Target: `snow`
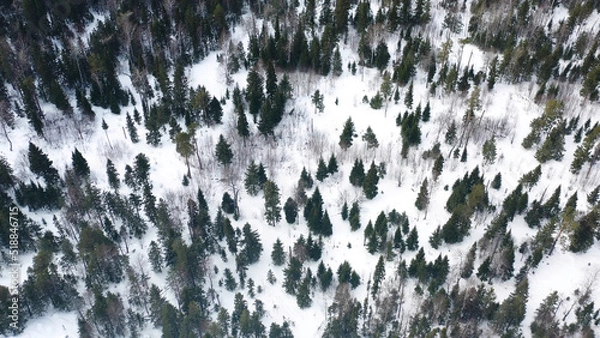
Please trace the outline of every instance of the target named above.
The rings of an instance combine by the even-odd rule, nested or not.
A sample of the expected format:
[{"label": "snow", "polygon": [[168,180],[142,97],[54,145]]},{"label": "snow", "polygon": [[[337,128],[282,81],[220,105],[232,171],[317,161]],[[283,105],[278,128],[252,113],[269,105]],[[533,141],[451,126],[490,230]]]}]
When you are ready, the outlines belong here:
[{"label": "snow", "polygon": [[[422,146],[410,151],[408,159],[400,159],[401,137],[394,118],[408,109],[402,104],[406,88],[400,88],[400,103],[389,102],[386,109],[374,110],[362,101],[363,96],[373,97],[382,81],[377,70],[360,68],[353,77],[346,68],[347,63],[358,59],[348,45],[340,45],[344,74],[338,78],[323,78],[307,74],[290,74],[294,87],[294,113],[286,116],[276,132],[280,146],[276,147],[257,134],[251,139],[244,155],[234,147],[235,160],[243,173],[251,157],[266,164],[271,177],[280,186],[282,202],[292,195],[302,166],[315,173],[319,156],[327,159],[334,152],[340,165],[339,173],[316,184],[319,188],[332,221],[334,236],[324,239],[323,262],[335,272],[340,263],[348,260],[361,277],[361,285],[351,293],[361,302],[368,294],[366,286],[379,256],[368,254],[363,244],[363,230],[369,220],[374,221],[379,213],[394,209],[409,216],[411,228],[416,225],[428,262],[441,254],[448,255],[452,268],[446,287],[456,281],[461,260],[474,242],[480,239],[493,216],[475,218],[469,237],[463,243],[441,246],[437,251],[429,246],[428,239],[437,226],[444,224],[450,215],[443,207],[451,191],[443,189],[478,165],[488,184],[497,172],[502,172],[502,189],[497,192],[489,188],[490,201],[497,206],[517,185],[520,177],[537,166],[533,150],[524,150],[520,144],[529,131],[529,123],[544,110],[532,101],[536,88],[498,83],[491,92],[482,86],[482,123],[504,122],[507,128],[496,131],[498,154],[496,164],[484,165],[481,156],[481,144],[493,134],[488,129],[470,142],[468,162],[462,163],[448,155],[452,149],[443,142],[443,136],[451,118],[460,125],[469,95],[430,94],[423,75],[418,73],[414,88],[414,107],[431,102],[431,122],[422,123]],[[230,190],[213,158],[214,143],[219,134],[234,135],[232,103],[228,101],[224,108],[223,125],[211,129],[199,128],[198,135],[204,170],[191,158],[192,178],[189,188],[181,187],[181,179],[187,170],[184,161],[166,135],[160,147],[146,145],[143,126],[138,127],[140,142],[133,146],[125,132],[125,112],[133,112],[134,106],[125,107],[119,116],[95,107],[96,119],[88,130],[96,131],[81,136],[65,135],[48,142],[35,136],[24,119],[17,119],[17,127],[9,133],[15,148],[12,152],[3,147],[0,154],[13,163],[18,177],[29,179],[26,156],[29,140],[41,146],[61,172],[70,164],[70,154],[76,146],[88,161],[92,170],[92,181],[105,190],[108,186],[105,171],[106,158],[112,159],[122,178],[124,165],[130,164],[137,153],[144,153],[150,158],[155,197],[167,200],[174,211],[185,222],[186,202],[201,186],[214,217],[222,192]],[[299,309],[293,296],[286,294],[282,287],[283,267],[273,266],[270,259],[271,246],[279,237],[287,250],[301,235],[308,236],[308,230],[302,217],[299,224],[290,225],[282,221],[275,228],[265,224],[262,194],[250,196],[242,189],[240,194],[241,218],[233,223],[234,229],[248,223],[259,232],[264,249],[260,261],[249,267],[248,274],[263,291],[255,296],[264,303],[266,313],[264,323],[267,329],[272,322],[290,321],[295,337],[314,337],[322,334],[335,291],[332,287],[326,292],[314,291],[312,308]],[[544,258],[539,267],[529,275],[530,293],[526,318],[522,325],[525,338],[531,336],[528,327],[540,302],[554,289],[562,296],[572,296],[574,288],[581,288],[600,271],[600,246],[596,242],[587,254],[573,254],[559,246],[552,256]],[[542,179],[529,193],[529,200],[546,198],[558,185],[562,186],[562,204],[575,191],[579,192],[579,211],[585,211],[585,197],[600,181],[596,167],[588,179],[571,175],[568,170],[576,144],[567,136],[566,156],[561,163],[553,161],[542,166]],[[219,52],[212,52],[202,61],[187,70],[189,85],[194,88],[202,84],[219,99],[234,88],[226,83],[224,69],[217,60]],[[77,337],[77,317],[75,313],[54,312],[30,322],[20,337]],[[386,162],[387,175],[379,184],[379,194],[371,201],[365,200],[361,190],[351,186],[347,178],[355,158],[362,158],[365,164]],[[421,153],[437,142],[442,142],[441,149],[446,160],[442,176],[432,186],[432,201],[426,216],[413,206],[423,178],[431,179],[432,160],[421,160]],[[235,272],[234,260],[230,254],[226,263],[217,256],[212,257],[209,272],[223,306],[231,310],[235,292],[243,292],[251,310],[253,301],[244,290],[228,291],[217,285],[226,267]],[[458,36],[453,36],[454,44],[450,61],[473,65],[475,71],[485,71],[490,57],[473,45],[458,43]],[[339,214],[343,201],[351,203],[357,200],[361,203],[361,229],[354,233]],[[517,247],[535,235],[536,230],[528,228],[522,217],[518,216],[509,225]],[[337,145],[343,124],[351,116],[358,136],[349,150],[343,151]],[[152,227],[144,238],[130,243],[131,258],[141,257],[156,234]],[[412,293],[415,283],[411,280],[407,286],[409,298],[403,310],[406,322],[422,299]],[[494,280],[492,285],[500,302],[514,290],[514,280],[503,282]],[[368,150],[360,137],[370,125],[381,143],[377,150]],[[318,88],[325,96],[325,113],[316,113],[309,96]],[[397,268],[400,258],[410,262],[415,253],[407,252],[392,262],[385,262],[388,275]],[[36,220],[44,219],[51,225],[52,212],[27,213]],[[233,83],[245,87],[247,71],[232,75]],[[166,273],[152,274],[150,282],[165,286]],[[270,268],[278,281],[272,286],[265,280]],[[22,256],[22,277],[33,256]],[[525,257],[516,252],[515,272],[522,266]],[[58,114],[51,104],[42,107],[49,117]],[[158,337],[159,330],[148,328],[141,336]],[[235,38],[246,43],[247,33],[238,28]],[[128,76],[120,76],[123,85],[135,93]],[[307,262],[304,266],[316,273],[318,262]],[[109,126],[106,137],[100,127],[103,118]],[[600,303],[600,289],[592,291],[592,298]],[[176,304],[173,292],[164,290],[168,300]],[[590,115],[598,104],[590,104],[583,113]],[[122,284],[113,287],[125,295],[126,286]],[[6,285],[8,276],[2,276],[0,284]],[[94,25],[102,17],[95,16]]]}]

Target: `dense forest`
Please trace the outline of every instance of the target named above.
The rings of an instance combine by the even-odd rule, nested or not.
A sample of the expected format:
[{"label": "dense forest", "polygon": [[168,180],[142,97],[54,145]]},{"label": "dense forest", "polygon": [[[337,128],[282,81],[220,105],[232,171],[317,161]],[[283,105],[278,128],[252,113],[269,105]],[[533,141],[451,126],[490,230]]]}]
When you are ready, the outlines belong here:
[{"label": "dense forest", "polygon": [[[0,335],[36,334],[35,326],[46,325],[45,335],[91,337],[537,337],[594,337],[600,334],[600,172],[599,84],[600,80],[600,1],[554,0],[332,0],[59,0],[4,0],[0,2],[0,320]],[[10,264],[19,261],[22,270],[14,284]]]}]

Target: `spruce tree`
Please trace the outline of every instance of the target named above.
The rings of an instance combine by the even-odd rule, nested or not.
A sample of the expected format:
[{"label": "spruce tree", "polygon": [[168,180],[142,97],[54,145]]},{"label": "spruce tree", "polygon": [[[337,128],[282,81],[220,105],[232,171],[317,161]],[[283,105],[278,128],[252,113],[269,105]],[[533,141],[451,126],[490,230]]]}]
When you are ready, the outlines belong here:
[{"label": "spruce tree", "polygon": [[327,210],[326,209],[324,213],[322,219],[320,232],[318,234],[323,236],[328,237],[332,235],[332,224],[329,217]]},{"label": "spruce tree", "polygon": [[455,121],[453,120],[448,128],[446,133],[445,134],[445,143],[451,145],[456,141],[457,133],[457,129]]},{"label": "spruce tree", "polygon": [[339,144],[342,149],[345,150],[352,146],[353,142],[354,132],[355,134],[354,124],[350,116],[346,121],[343,128],[342,134],[340,135],[340,139]]},{"label": "spruce tree", "polygon": [[377,138],[370,126],[368,126],[366,131],[363,135],[361,139],[367,143],[367,149],[377,148],[379,145]]},{"label": "spruce tree", "polygon": [[252,196],[256,196],[262,187],[260,183],[259,172],[259,168],[252,159],[246,171],[245,176],[245,180],[244,182],[247,193]]},{"label": "spruce tree", "polygon": [[377,185],[379,181],[379,178],[377,168],[373,162],[372,162],[369,170],[366,175],[362,185],[365,195],[367,199],[373,199],[378,193],[378,189]]},{"label": "spruce tree", "polygon": [[242,245],[242,249],[239,254],[244,265],[252,264],[258,262],[258,261],[263,250],[259,235],[257,231],[252,229],[249,223],[246,223],[242,230],[243,238],[241,242]]},{"label": "spruce tree", "polygon": [[350,183],[354,186],[362,186],[365,178],[365,174],[364,167],[362,160],[356,159],[355,161],[352,169],[349,176]]},{"label": "spruce tree", "polygon": [[217,160],[221,165],[226,166],[232,163],[233,153],[229,144],[225,139],[222,134],[219,136],[219,140],[216,146],[215,153]]},{"label": "spruce tree", "polygon": [[273,244],[273,248],[271,253],[271,257],[272,261],[275,266],[280,266],[284,264],[285,264],[285,254],[284,250],[283,245],[279,238],[277,238],[275,243]]},{"label": "spruce tree", "polygon": [[253,118],[254,123],[256,123],[257,117],[260,111],[262,105],[264,101],[264,84],[263,86],[264,80],[263,79],[254,67],[248,74],[247,78],[246,97],[249,107],[249,111]]},{"label": "spruce tree", "polygon": [[413,103],[413,83],[411,80],[411,83],[410,83],[406,94],[404,100],[404,104],[410,109],[412,109]]},{"label": "spruce tree", "polygon": [[432,170],[432,174],[435,182],[438,178],[441,174],[443,170],[444,160],[443,156],[440,153],[436,159],[433,166]]},{"label": "spruce tree", "polygon": [[327,171],[329,175],[332,175],[338,172],[338,167],[337,160],[334,154],[332,153],[330,157],[328,162]]},{"label": "spruce tree", "polygon": [[29,145],[28,157],[31,171],[33,173],[37,176],[42,176],[48,184],[53,184],[58,183],[60,179],[58,171],[53,167],[53,163],[43,151],[38,147],[34,144],[30,142]]},{"label": "spruce tree", "polygon": [[267,180],[264,185],[265,214],[265,219],[270,226],[275,226],[281,219],[280,193],[277,185],[273,181]]},{"label": "spruce tree", "polygon": [[501,186],[502,182],[501,173],[497,173],[492,181],[491,187],[496,190],[498,190]]},{"label": "spruce tree", "polygon": [[[312,300],[310,296],[311,286],[311,281],[312,277],[310,273],[307,273],[300,284],[298,288],[296,296],[297,304],[301,309],[307,308],[312,305]],[[310,272],[310,268],[306,271]]]},{"label": "spruce tree", "polygon": [[406,242],[406,246],[409,251],[414,251],[418,249],[419,245],[418,237],[418,233],[416,227],[413,227],[410,232],[407,238]]},{"label": "spruce tree", "polygon": [[496,148],[495,139],[493,136],[492,138],[487,140],[484,142],[482,152],[485,163],[490,164],[494,163],[496,158]]},{"label": "spruce tree", "polygon": [[348,214],[349,211],[347,202],[345,200],[341,210],[341,216],[342,220],[346,221],[347,220],[349,215]]},{"label": "spruce tree", "polygon": [[427,178],[425,178],[421,186],[420,191],[417,198],[415,202],[415,206],[416,206],[418,210],[422,211],[426,209],[429,203],[429,198],[428,183]]},{"label": "spruce tree", "polygon": [[287,223],[292,224],[296,222],[297,214],[298,216],[298,203],[291,197],[289,197],[286,201],[283,208],[285,215],[285,216]]},{"label": "spruce tree", "polygon": [[358,202],[354,201],[352,205],[349,213],[348,218],[350,225],[352,231],[355,231],[359,229],[361,225],[360,222],[360,211]]},{"label": "spruce tree", "polygon": [[376,265],[373,275],[373,282],[371,286],[371,295],[373,299],[376,299],[382,280],[385,278],[385,264],[382,254],[379,258],[378,262]]},{"label": "spruce tree", "polygon": [[322,182],[328,175],[328,170],[322,157],[319,160],[316,174],[315,176],[318,181]]},{"label": "spruce tree", "polygon": [[431,112],[430,102],[428,100],[427,103],[422,113],[421,118],[423,122],[427,122],[430,120]]},{"label": "spruce tree", "polygon": [[113,162],[109,159],[107,159],[106,168],[106,173],[108,178],[108,182],[110,187],[115,190],[118,190],[120,186],[120,182],[116,168],[114,166]]},{"label": "spruce tree", "polygon": [[89,177],[90,173],[90,168],[87,161],[79,151],[76,147],[74,151],[72,154],[72,163],[75,174],[82,178],[85,177]]},{"label": "spruce tree", "polygon": [[138,136],[137,129],[129,113],[129,111],[126,115],[126,127],[129,134],[131,140],[134,144],[139,142],[139,138]]},{"label": "spruce tree", "polygon": [[336,48],[333,55],[332,66],[332,72],[334,76],[339,77],[343,72],[341,55],[338,47],[336,47]]}]

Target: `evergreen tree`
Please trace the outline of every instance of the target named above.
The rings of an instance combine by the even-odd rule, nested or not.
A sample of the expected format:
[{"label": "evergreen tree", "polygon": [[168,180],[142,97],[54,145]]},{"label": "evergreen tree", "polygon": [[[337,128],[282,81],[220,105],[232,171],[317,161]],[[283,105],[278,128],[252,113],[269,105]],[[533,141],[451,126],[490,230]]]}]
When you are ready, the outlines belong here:
[{"label": "evergreen tree", "polygon": [[425,178],[421,186],[420,191],[417,198],[415,202],[415,206],[416,206],[418,210],[422,211],[422,210],[426,209],[429,203],[429,198],[428,183],[427,178]]},{"label": "evergreen tree", "polygon": [[254,123],[256,123],[257,117],[260,111],[262,105],[264,101],[264,96],[263,79],[254,67],[248,74],[247,79],[246,96],[249,106],[249,111],[253,118]]},{"label": "evergreen tree", "polygon": [[232,214],[235,212],[235,202],[231,197],[228,192],[225,192],[222,197],[221,206],[221,208],[225,213]]},{"label": "evergreen tree", "polygon": [[444,160],[443,156],[440,153],[436,159],[433,166],[432,170],[432,174],[435,182],[437,179],[441,174],[443,170]]},{"label": "evergreen tree", "polygon": [[332,153],[330,157],[328,162],[327,171],[329,175],[332,175],[338,172],[338,167],[337,160],[334,154]]},{"label": "evergreen tree", "polygon": [[363,135],[361,139],[367,143],[367,149],[377,148],[379,145],[377,138],[375,134],[372,130],[370,126],[368,126],[366,131]]},{"label": "evergreen tree", "polygon": [[562,160],[565,148],[564,147],[565,142],[564,139],[564,122],[557,127],[553,128],[545,141],[542,145],[537,151],[535,155],[536,159],[541,163],[544,163],[552,159],[558,161]]},{"label": "evergreen tree", "polygon": [[344,150],[346,150],[351,146],[352,146],[354,134],[355,133],[354,124],[351,118],[349,117],[346,121],[343,128],[342,134],[340,135],[340,139],[339,143],[340,147]]},{"label": "evergreen tree", "polygon": [[295,200],[290,197],[286,200],[286,202],[283,208],[285,215],[285,216],[287,223],[292,224],[296,222],[296,220],[298,213],[298,204]]},{"label": "evergreen tree", "polygon": [[496,156],[496,148],[495,139],[493,136],[492,138],[485,141],[483,145],[483,149],[482,152],[485,163],[487,163],[491,164],[495,162]]},{"label": "evergreen tree", "polygon": [[430,102],[428,100],[427,103],[423,111],[421,118],[423,122],[427,122],[430,120],[431,112]]},{"label": "evergreen tree", "polygon": [[325,210],[321,223],[321,227],[320,232],[317,233],[319,234],[328,237],[332,235],[332,224],[329,217],[327,210]]},{"label": "evergreen tree", "polygon": [[323,102],[324,98],[324,95],[320,93],[321,92],[317,89],[311,97],[311,101],[315,107],[315,113],[317,112],[322,113],[323,112],[325,107]]},{"label": "evergreen tree", "polygon": [[490,91],[494,88],[496,82],[497,76],[497,69],[498,59],[496,55],[492,61],[489,72],[487,78],[487,86]]},{"label": "evergreen tree", "polygon": [[419,248],[418,233],[416,227],[413,227],[410,232],[407,238],[406,243],[406,248],[410,251],[415,251]]},{"label": "evergreen tree", "polygon": [[72,163],[75,174],[82,178],[85,177],[89,177],[90,173],[90,169],[87,161],[79,151],[76,147],[74,151],[72,154]]},{"label": "evergreen tree", "polygon": [[265,219],[270,226],[275,226],[281,219],[280,193],[277,185],[273,181],[267,180],[264,185],[265,212]]},{"label": "evergreen tree", "polygon": [[297,291],[296,298],[298,306],[302,309],[310,307],[312,304],[312,300],[310,296],[311,286],[311,281],[312,277],[310,273],[310,269],[308,269],[306,274],[299,286]]},{"label": "evergreen tree", "polygon": [[259,168],[252,159],[246,171],[245,176],[245,187],[248,194],[255,197],[262,188],[260,181],[259,172]]},{"label": "evergreen tree", "polygon": [[328,170],[322,157],[319,160],[316,174],[315,176],[318,181],[322,182],[328,175]]},{"label": "evergreen tree", "polygon": [[126,126],[131,140],[134,144],[139,142],[139,138],[138,136],[137,129],[129,113],[129,111],[126,115]]},{"label": "evergreen tree", "polygon": [[191,171],[189,161],[189,157],[193,155],[194,147],[192,144],[192,141],[194,137],[194,131],[188,132],[181,132],[177,133],[175,137],[176,151],[178,153],[183,157],[184,157],[187,168],[187,176],[191,178]]},{"label": "evergreen tree", "polygon": [[302,262],[295,257],[291,256],[287,266],[283,271],[284,275],[284,281],[283,285],[285,290],[287,294],[295,295],[300,279],[302,275]]},{"label": "evergreen tree", "polygon": [[249,125],[244,111],[243,110],[240,112],[238,112],[237,127],[237,131],[239,136],[241,136],[244,140],[249,137],[250,133],[249,129]]},{"label": "evergreen tree", "polygon": [[334,76],[339,77],[343,72],[341,55],[337,46],[336,48],[333,55],[332,66],[332,72]]},{"label": "evergreen tree", "polygon": [[114,166],[113,162],[109,159],[107,159],[106,168],[106,173],[108,178],[108,182],[110,187],[115,190],[118,190],[120,186],[120,182],[116,168]]},{"label": "evergreen tree", "polygon": [[382,281],[385,277],[385,268],[383,256],[380,256],[377,264],[374,271],[373,276],[373,282],[371,286],[371,294],[373,299],[375,299],[377,294],[378,294],[379,288]]},{"label": "evergreen tree", "polygon": [[362,186],[366,176],[365,174],[364,167],[362,160],[356,159],[355,161],[352,169],[349,176],[350,182],[353,186]]},{"label": "evergreen tree", "polygon": [[508,298],[503,301],[494,317],[493,327],[497,333],[518,332],[519,326],[525,317],[526,311],[526,306],[528,299],[529,283],[526,277],[517,284],[515,291],[510,294]]},{"label": "evergreen tree", "polygon": [[410,109],[412,109],[413,103],[413,82],[411,81],[404,99],[404,104]]},{"label": "evergreen tree", "polygon": [[277,238],[275,244],[274,242],[273,248],[271,253],[271,257],[272,261],[275,266],[280,266],[284,264],[285,264],[285,255],[283,245],[279,238]]},{"label": "evergreen tree", "polygon": [[373,199],[378,193],[378,189],[377,185],[379,181],[379,177],[378,175],[377,168],[372,161],[370,168],[365,177],[362,185],[365,195],[367,199]]},{"label": "evergreen tree", "polygon": [[303,188],[306,189],[311,189],[313,185],[313,180],[310,174],[310,173],[307,172],[305,167],[303,167],[298,184],[298,186]]},{"label": "evergreen tree", "polygon": [[501,174],[502,173],[497,173],[492,181],[491,186],[493,189],[498,190],[501,186],[502,181]]},{"label": "evergreen tree", "polygon": [[29,145],[28,157],[31,171],[33,173],[37,176],[42,176],[48,184],[53,184],[58,183],[60,179],[58,171],[53,167],[53,163],[43,151],[34,144],[30,142]]},{"label": "evergreen tree", "polygon": [[341,210],[341,214],[342,220],[346,221],[347,220],[349,215],[348,214],[349,211],[347,202],[345,200]]},{"label": "evergreen tree", "polygon": [[226,290],[231,291],[235,291],[235,290],[238,286],[234,276],[229,268],[225,268],[224,273],[225,282],[224,283]]},{"label": "evergreen tree", "polygon": [[352,205],[349,214],[349,218],[350,226],[352,231],[355,231],[359,229],[361,225],[360,222],[360,211],[358,202],[354,201]]},{"label": "evergreen tree", "polygon": [[151,264],[153,272],[159,273],[162,272],[163,258],[162,253],[158,245],[155,241],[151,241],[148,253],[149,260]]},{"label": "evergreen tree", "polygon": [[216,146],[215,153],[215,155],[218,161],[221,165],[226,166],[232,163],[233,153],[230,146],[225,139],[222,134],[219,136],[219,140]]},{"label": "evergreen tree", "polygon": [[238,257],[239,257],[244,265],[249,265],[258,262],[258,261],[263,250],[259,235],[257,231],[252,229],[249,223],[246,223],[242,230],[243,238],[241,242],[242,246]]},{"label": "evergreen tree", "polygon": [[438,249],[441,244],[442,240],[441,233],[441,228],[439,225],[434,231],[430,237],[429,240],[429,242],[432,248],[437,249]]},{"label": "evergreen tree", "polygon": [[457,131],[457,129],[455,121],[452,121],[445,135],[445,143],[451,145],[456,141]]}]

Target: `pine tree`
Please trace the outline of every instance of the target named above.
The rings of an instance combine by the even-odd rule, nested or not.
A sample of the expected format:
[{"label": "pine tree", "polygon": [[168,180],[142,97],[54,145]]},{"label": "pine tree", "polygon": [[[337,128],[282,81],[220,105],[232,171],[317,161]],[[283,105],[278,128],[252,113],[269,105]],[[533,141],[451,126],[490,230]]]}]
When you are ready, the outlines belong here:
[{"label": "pine tree", "polygon": [[334,154],[332,153],[329,159],[327,167],[327,171],[329,175],[332,175],[338,172],[338,167],[337,160]]},{"label": "pine tree", "polygon": [[333,55],[332,66],[332,71],[333,75],[337,77],[341,76],[343,72],[341,55],[338,47],[336,47],[336,48]]},{"label": "pine tree", "polygon": [[377,185],[379,181],[379,178],[377,168],[373,161],[368,171],[362,184],[363,190],[367,199],[373,199],[378,193],[378,189]]},{"label": "pine tree", "polygon": [[496,148],[495,139],[493,136],[492,138],[485,141],[483,145],[483,149],[482,152],[485,163],[491,164],[495,162],[496,156]]},{"label": "pine tree", "polygon": [[243,110],[240,112],[238,112],[237,127],[237,131],[239,136],[241,136],[244,140],[249,137],[250,133],[249,129],[249,125],[244,111]]},{"label": "pine tree", "polygon": [[452,121],[446,133],[445,134],[445,143],[451,145],[456,141],[457,131],[457,129],[455,121]]},{"label": "pine tree", "polygon": [[175,136],[176,150],[177,153],[184,157],[187,168],[187,176],[191,178],[191,171],[189,161],[189,157],[193,155],[194,147],[192,144],[192,140],[194,137],[194,131],[188,133],[184,132],[180,132]]},{"label": "pine tree", "polygon": [[275,69],[272,62],[268,61],[267,66],[266,85],[265,87],[267,95],[271,98],[273,98],[274,97],[277,90],[277,78],[276,74]]},{"label": "pine tree", "polygon": [[496,55],[492,61],[489,72],[487,78],[487,86],[490,91],[494,88],[496,82],[497,76],[497,69],[498,59]]},{"label": "pine tree", "polygon": [[350,116],[346,121],[343,128],[342,134],[340,135],[340,139],[339,143],[340,147],[344,150],[346,150],[351,146],[352,146],[354,134],[355,133],[354,124]]},{"label": "pine tree", "polygon": [[300,186],[305,189],[311,189],[313,185],[313,180],[310,174],[310,173],[307,172],[305,167],[303,167],[298,184],[298,186]]},{"label": "pine tree", "polygon": [[427,178],[425,178],[421,186],[420,191],[417,198],[415,202],[415,206],[416,206],[418,210],[422,211],[426,209],[429,203],[429,198],[428,183]]},{"label": "pine tree", "polygon": [[259,235],[257,231],[252,229],[249,223],[246,223],[242,230],[243,238],[241,242],[242,246],[242,250],[240,250],[239,257],[241,258],[243,265],[247,265],[257,263],[263,250]]},{"label": "pine tree", "polygon": [[348,211],[349,213],[348,205],[346,201],[345,200],[341,210],[341,216],[342,220],[346,221],[348,218]]},{"label": "pine tree", "polygon": [[109,159],[107,159],[106,168],[106,172],[108,179],[109,185],[112,189],[117,190],[118,190],[120,186],[120,182],[116,168],[114,166],[113,162]]},{"label": "pine tree", "polygon": [[230,291],[234,291],[236,290],[238,286],[234,276],[229,268],[225,268],[224,273],[224,279],[225,279],[224,283],[226,290]]},{"label": "pine tree", "polygon": [[412,109],[413,103],[413,83],[411,80],[411,83],[410,83],[406,94],[404,100],[404,104],[410,109]]},{"label": "pine tree", "polygon": [[267,180],[264,185],[265,212],[265,219],[270,226],[275,226],[281,219],[280,193],[277,185],[273,181]]},{"label": "pine tree", "polygon": [[129,113],[129,111],[126,115],[126,126],[131,140],[134,144],[139,142],[139,138],[138,136],[137,129]]},{"label": "pine tree", "polygon": [[317,112],[322,113],[323,112],[325,107],[323,102],[324,98],[324,94],[323,96],[318,89],[317,89],[311,97],[311,101],[315,107],[315,113]]},{"label": "pine tree", "polygon": [[75,174],[82,178],[85,177],[89,177],[90,173],[90,168],[87,161],[79,151],[76,147],[74,151],[72,154],[72,163]]},{"label": "pine tree", "polygon": [[216,146],[215,153],[215,155],[218,161],[221,165],[226,166],[232,163],[233,153],[230,146],[225,139],[222,134],[219,136],[219,140]]},{"label": "pine tree", "polygon": [[249,106],[249,111],[253,118],[254,123],[256,123],[257,117],[260,111],[262,105],[264,101],[264,96],[263,79],[254,67],[248,74],[247,79],[246,96]]},{"label": "pine tree", "polygon": [[273,244],[273,248],[271,253],[271,257],[272,261],[275,266],[280,266],[284,264],[285,264],[285,255],[283,245],[279,238],[277,238],[275,243]]},{"label": "pine tree", "polygon": [[162,272],[163,258],[162,253],[158,245],[155,241],[151,241],[149,248],[148,255],[150,263],[151,263],[152,269],[154,272],[158,273]]},{"label": "pine tree", "polygon": [[367,149],[377,148],[379,145],[377,138],[370,126],[368,126],[366,131],[363,135],[361,139],[367,143]]},{"label": "pine tree", "polygon": [[430,103],[428,100],[427,103],[423,111],[421,118],[423,122],[427,122],[430,120],[431,110]]},{"label": "pine tree", "polygon": [[286,201],[283,208],[285,215],[285,216],[287,223],[292,224],[296,222],[297,214],[298,216],[298,203],[291,197],[289,197]]},{"label": "pine tree", "polygon": [[328,170],[322,157],[319,160],[316,174],[315,176],[318,181],[322,182],[328,175]]},{"label": "pine tree", "polygon": [[255,197],[262,188],[260,181],[259,172],[259,168],[252,159],[246,171],[245,176],[245,187],[248,194]]},{"label": "pine tree", "polygon": [[222,197],[221,206],[221,208],[225,213],[232,214],[235,212],[235,201],[233,200],[228,192],[225,192]]},{"label": "pine tree", "polygon": [[358,230],[361,226],[360,221],[360,211],[358,202],[354,201],[352,205],[350,210],[348,219],[350,224],[351,230],[354,231]]},{"label": "pine tree", "polygon": [[37,176],[42,176],[48,184],[53,184],[57,183],[60,179],[58,171],[53,167],[53,163],[43,151],[34,144],[30,142],[29,145],[28,157],[31,171],[33,173]]},{"label": "pine tree", "polygon": [[536,159],[541,163],[544,163],[552,159],[558,161],[562,160],[564,153],[565,149],[564,147],[565,143],[564,138],[564,122],[559,125],[559,126],[552,129],[549,135],[545,141],[542,145],[537,151],[535,155]]},{"label": "pine tree", "polygon": [[310,296],[312,275],[311,277],[310,269],[308,269],[306,274],[299,286],[297,291],[296,298],[298,306],[302,309],[310,307],[312,304],[312,300]]},{"label": "pine tree", "polygon": [[371,286],[371,294],[373,299],[375,299],[377,294],[378,294],[379,288],[382,281],[385,277],[385,268],[383,256],[380,256],[377,264],[374,271],[373,276],[373,282]]},{"label": "pine tree", "polygon": [[406,242],[406,246],[409,251],[415,251],[419,248],[418,233],[416,227],[413,227],[410,232],[407,238]]},{"label": "pine tree", "polygon": [[323,236],[328,237],[332,235],[332,224],[329,217],[327,210],[325,210],[322,219],[320,232],[318,234]]},{"label": "pine tree", "polygon": [[439,225],[434,231],[430,237],[429,240],[429,242],[432,248],[437,249],[438,249],[441,244],[442,240],[441,232],[441,228]]},{"label": "pine tree", "polygon": [[438,178],[441,174],[443,170],[444,160],[443,156],[440,153],[436,159],[433,166],[432,170],[432,174],[435,182]]},{"label": "pine tree", "polygon": [[355,161],[349,177],[350,183],[354,186],[362,186],[365,178],[365,174],[364,167],[362,160],[356,159]]},{"label": "pine tree", "polygon": [[496,190],[498,190],[501,186],[502,181],[501,174],[502,173],[497,173],[492,182],[491,187]]},{"label": "pine tree", "polygon": [[283,271],[284,275],[284,280],[283,285],[285,290],[287,294],[295,295],[300,279],[302,275],[302,262],[295,257],[291,256],[287,266]]}]

